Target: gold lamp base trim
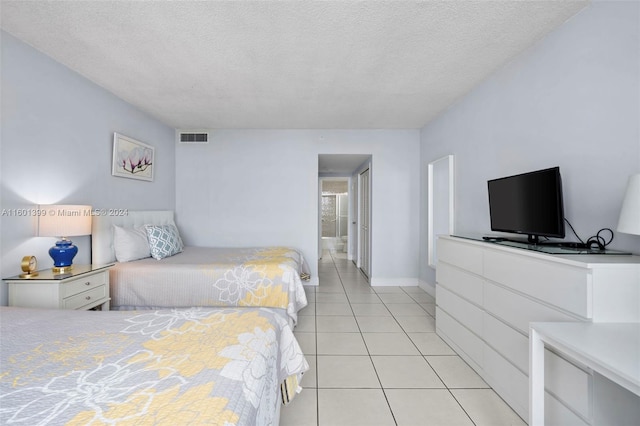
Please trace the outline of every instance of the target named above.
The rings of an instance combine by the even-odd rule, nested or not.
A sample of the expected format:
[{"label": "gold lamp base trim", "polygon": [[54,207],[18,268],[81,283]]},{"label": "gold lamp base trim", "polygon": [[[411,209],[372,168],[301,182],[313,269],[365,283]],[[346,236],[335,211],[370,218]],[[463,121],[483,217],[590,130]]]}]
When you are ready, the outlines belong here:
[{"label": "gold lamp base trim", "polygon": [[71,271],[73,268],[73,266],[71,264],[70,266],[58,267],[54,267],[52,268],[52,272],[55,274],[63,274],[71,272]]}]

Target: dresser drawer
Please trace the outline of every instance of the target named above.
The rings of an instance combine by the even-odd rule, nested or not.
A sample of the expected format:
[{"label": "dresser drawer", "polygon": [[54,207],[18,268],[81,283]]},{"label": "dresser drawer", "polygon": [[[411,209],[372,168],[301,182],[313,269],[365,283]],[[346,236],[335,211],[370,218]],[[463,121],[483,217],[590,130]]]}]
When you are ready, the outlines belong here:
[{"label": "dresser drawer", "polygon": [[528,375],[524,374],[510,363],[503,357],[487,345],[484,345],[484,371],[486,375],[486,380],[505,401],[524,419],[528,419],[528,400],[529,396],[528,387]]},{"label": "dresser drawer", "polygon": [[590,396],[592,387],[592,376],[588,373],[572,364],[548,350],[545,350],[545,388],[574,411],[583,417],[587,419],[592,416],[589,410]]},{"label": "dresser drawer", "polygon": [[576,321],[576,318],[558,311],[543,304],[485,281],[484,286],[484,301],[486,310],[523,333],[527,336],[529,335],[529,322],[551,322]]},{"label": "dresser drawer", "polygon": [[108,272],[103,272],[96,274],[85,277],[81,277],[73,282],[66,283],[62,285],[62,297],[66,298],[97,287],[102,285],[106,285],[107,283]]},{"label": "dresser drawer", "polygon": [[469,300],[479,306],[483,306],[483,278],[452,266],[446,263],[439,263],[436,272],[436,280],[438,284]]},{"label": "dresser drawer", "polygon": [[437,250],[439,262],[442,261],[479,275],[482,275],[483,271],[483,251],[481,247],[440,238],[437,241]]},{"label": "dresser drawer", "polygon": [[587,426],[590,425],[570,410],[548,393],[545,393],[545,416],[544,421],[546,426]]},{"label": "dresser drawer", "polygon": [[482,330],[483,312],[481,309],[437,284],[436,287],[436,301],[437,305],[447,312],[459,322],[478,336],[482,336],[483,332]]},{"label": "dresser drawer", "polygon": [[484,342],[478,337],[440,308],[436,306],[436,331],[443,339],[449,343],[453,342],[453,347],[456,352],[461,351],[464,359],[470,364],[472,368],[478,372],[482,371],[483,359],[483,350]]},{"label": "dresser drawer", "polygon": [[[528,419],[529,408],[528,403],[528,376],[517,369],[499,354],[486,345],[484,355],[486,380],[523,419]],[[545,391],[545,403],[549,405],[545,407],[545,424],[550,425],[564,426],[573,425],[585,425],[585,421],[567,408],[550,394]],[[567,379],[566,371],[559,371],[558,374]],[[550,358],[545,356],[545,360]],[[550,361],[554,363],[555,359]]]},{"label": "dresser drawer", "polygon": [[[591,383],[591,375],[548,350],[545,353],[545,388],[551,392],[573,410],[584,418],[590,418],[589,406]],[[484,336],[487,343],[501,355],[528,376],[529,360],[529,341],[525,336],[490,315],[485,314],[485,332]]]},{"label": "dresser drawer", "polygon": [[489,314],[484,313],[484,332],[483,336],[486,342],[493,348],[512,363],[524,373],[528,374],[529,366],[529,342],[527,337],[513,328]]},{"label": "dresser drawer", "polygon": [[590,318],[592,315],[590,303],[591,299],[592,276],[584,269],[532,257],[500,252],[488,249],[484,255],[484,275],[487,279],[518,291],[561,308],[584,318]]},{"label": "dresser drawer", "polygon": [[64,299],[63,302],[63,309],[78,309],[84,306],[98,301],[107,297],[107,288],[106,284],[99,286],[92,289],[75,295]]}]

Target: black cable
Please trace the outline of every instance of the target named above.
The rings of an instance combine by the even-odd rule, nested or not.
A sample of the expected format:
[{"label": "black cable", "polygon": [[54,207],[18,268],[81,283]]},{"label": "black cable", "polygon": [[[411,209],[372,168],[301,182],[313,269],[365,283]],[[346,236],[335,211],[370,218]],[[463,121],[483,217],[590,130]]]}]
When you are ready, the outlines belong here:
[{"label": "black cable", "polygon": [[[576,232],[570,222],[565,218],[564,219],[580,242],[580,243],[585,244],[587,248],[591,248],[596,245],[599,250],[603,250],[613,241],[614,237],[614,232],[609,228],[603,228],[598,231],[594,236],[589,237],[585,243]],[[600,235],[604,231],[608,231],[611,235],[609,240],[607,242],[604,237]]]},{"label": "black cable", "polygon": [[571,224],[565,217],[564,219],[580,242],[580,243],[585,244],[585,242],[580,238]]},{"label": "black cable", "polygon": [[[595,236],[590,237],[587,241],[587,245],[596,244],[602,250],[612,242],[614,238],[614,232],[609,228],[604,228],[600,230],[599,230]],[[609,231],[611,235],[611,238],[607,241],[599,234],[604,231]]]}]

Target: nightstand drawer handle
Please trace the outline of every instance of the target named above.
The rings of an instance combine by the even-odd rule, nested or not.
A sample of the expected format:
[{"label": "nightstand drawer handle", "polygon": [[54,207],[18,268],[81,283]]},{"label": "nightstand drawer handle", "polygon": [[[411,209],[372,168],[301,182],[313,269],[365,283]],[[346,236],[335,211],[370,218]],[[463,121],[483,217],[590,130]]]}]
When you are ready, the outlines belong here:
[{"label": "nightstand drawer handle", "polygon": [[87,286],[90,286],[91,284],[91,282],[89,281],[87,282],[85,282],[86,287]]},{"label": "nightstand drawer handle", "polygon": [[91,298],[91,296],[86,296],[86,300],[90,300]]}]

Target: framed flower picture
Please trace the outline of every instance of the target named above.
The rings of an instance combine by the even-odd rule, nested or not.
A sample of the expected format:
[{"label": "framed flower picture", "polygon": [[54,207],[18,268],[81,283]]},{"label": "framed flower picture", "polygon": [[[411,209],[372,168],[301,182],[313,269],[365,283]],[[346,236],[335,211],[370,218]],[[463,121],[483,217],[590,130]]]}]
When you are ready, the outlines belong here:
[{"label": "framed flower picture", "polygon": [[136,140],[114,132],[112,171],[113,176],[149,181],[153,181],[154,171],[154,161],[155,149],[151,146]]}]

